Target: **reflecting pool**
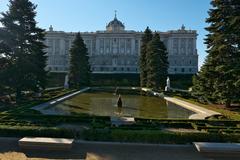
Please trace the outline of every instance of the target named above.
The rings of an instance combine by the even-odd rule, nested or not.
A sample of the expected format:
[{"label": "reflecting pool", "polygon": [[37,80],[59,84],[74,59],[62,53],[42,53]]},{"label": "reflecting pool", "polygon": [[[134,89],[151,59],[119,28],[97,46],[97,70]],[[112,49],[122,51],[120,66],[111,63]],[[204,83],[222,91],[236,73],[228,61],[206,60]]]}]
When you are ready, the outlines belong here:
[{"label": "reflecting pool", "polygon": [[108,92],[96,91],[89,91],[75,96],[72,98],[62,102],[56,105],[48,107],[47,110],[57,113],[67,115],[71,114],[84,113],[95,115],[106,116],[116,116],[116,115],[146,118],[186,118],[195,113],[175,104],[168,102],[161,98],[157,97],[137,95],[127,94],[121,94],[123,104],[123,108],[118,108],[117,105],[118,96],[113,93]]}]

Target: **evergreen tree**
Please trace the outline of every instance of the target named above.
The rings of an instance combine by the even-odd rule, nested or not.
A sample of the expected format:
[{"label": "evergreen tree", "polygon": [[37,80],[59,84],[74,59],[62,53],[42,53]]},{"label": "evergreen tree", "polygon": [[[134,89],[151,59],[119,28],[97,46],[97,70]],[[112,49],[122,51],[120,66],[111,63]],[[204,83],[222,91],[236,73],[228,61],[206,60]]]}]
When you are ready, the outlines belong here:
[{"label": "evergreen tree", "polygon": [[[6,93],[11,91],[11,89],[9,85],[10,82],[9,82],[11,75],[10,68],[12,65],[12,64],[10,56],[9,56],[11,51],[8,46],[3,43],[0,43],[0,83],[0,95],[5,95]],[[1,36],[3,32],[0,29],[0,36]]]},{"label": "evergreen tree", "polygon": [[89,60],[88,52],[85,44],[80,34],[81,33],[77,33],[75,40],[73,42],[72,46],[70,50],[70,67],[69,80],[69,84],[71,88],[77,88],[90,85],[90,73],[91,75]]},{"label": "evergreen tree", "polygon": [[2,48],[2,57],[7,58],[9,66],[5,68],[5,71],[0,73],[8,74],[11,73],[11,76],[6,76],[8,85],[16,91],[16,95],[17,101],[21,96],[21,92],[24,90],[37,91],[41,88],[45,88],[46,78],[46,71],[44,70],[46,63],[46,58],[44,50],[46,46],[43,44],[44,38],[44,30],[39,28],[36,26],[37,22],[35,20],[36,14],[35,10],[37,6],[28,0],[10,0],[9,11],[2,13],[2,17],[0,20],[4,28],[0,33],[1,46],[5,46],[5,48]]},{"label": "evergreen tree", "polygon": [[[205,29],[210,32],[207,36],[205,43],[207,44],[208,51],[207,49],[208,54],[207,58],[197,77],[195,77],[193,89],[193,93],[196,95],[200,95],[206,99],[209,99],[215,102],[224,103],[228,108],[232,102],[240,99],[240,63],[239,65],[240,57],[240,50],[239,46],[240,42],[240,16],[240,0],[215,0],[211,2],[213,8],[209,12],[209,18],[205,21],[211,25]],[[198,88],[202,89],[199,92]]]},{"label": "evergreen tree", "polygon": [[160,35],[157,33],[155,33],[151,41],[148,43],[147,48],[147,87],[155,89],[159,89],[163,90],[165,86],[165,82],[167,78],[168,70],[168,63],[167,52],[166,48],[164,44],[160,39]]},{"label": "evergreen tree", "polygon": [[192,92],[193,96],[197,97],[201,102],[209,102],[214,101],[215,98],[213,93],[214,91],[213,87],[214,83],[214,79],[213,76],[215,76],[214,71],[214,67],[209,56],[207,56],[207,59],[201,69],[197,75],[193,76],[193,83]]},{"label": "evergreen tree", "polygon": [[147,58],[146,60],[147,45],[152,39],[152,32],[149,28],[148,26],[144,32],[144,36],[143,34],[141,41],[141,45],[140,62],[140,81],[141,87],[146,87],[147,85]]}]

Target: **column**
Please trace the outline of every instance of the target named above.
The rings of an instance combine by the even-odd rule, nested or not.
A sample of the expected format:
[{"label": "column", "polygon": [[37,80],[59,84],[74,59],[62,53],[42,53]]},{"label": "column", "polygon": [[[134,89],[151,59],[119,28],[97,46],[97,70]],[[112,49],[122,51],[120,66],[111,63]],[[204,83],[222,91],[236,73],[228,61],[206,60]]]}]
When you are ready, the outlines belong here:
[{"label": "column", "polygon": [[103,54],[105,54],[106,48],[106,43],[105,45],[106,42],[104,37],[103,39]]},{"label": "column", "polygon": [[197,37],[193,38],[193,54],[196,55],[197,54],[196,51],[196,42],[197,38],[195,38]]},{"label": "column", "polygon": [[100,39],[96,38],[96,41],[95,52],[96,50],[95,54],[98,55],[99,53],[99,40]]},{"label": "column", "polygon": [[[172,47],[174,46],[172,44],[174,44],[172,43],[172,38],[168,38],[168,45],[167,45],[168,54],[172,54],[173,51],[172,51]],[[172,46],[172,47],[171,46]]]},{"label": "column", "polygon": [[140,55],[141,49],[141,41],[142,40],[138,39],[138,55]]},{"label": "column", "polygon": [[126,45],[127,41],[125,37],[124,39],[124,53],[126,56],[127,52],[126,53],[127,49]]},{"label": "column", "polygon": [[117,54],[120,54],[121,50],[120,52],[120,40],[122,39],[118,38],[117,37],[118,43],[118,47],[117,52],[118,50]]},{"label": "column", "polygon": [[178,49],[177,53],[178,55],[181,54],[181,40],[182,39],[178,38],[178,42],[177,46],[178,44]]},{"label": "column", "polygon": [[112,50],[112,38],[109,38],[109,44],[110,42],[109,47],[109,53],[111,56]]},{"label": "column", "polygon": [[133,38],[131,38],[131,53],[129,53],[133,55],[134,54],[135,46],[135,39]]}]

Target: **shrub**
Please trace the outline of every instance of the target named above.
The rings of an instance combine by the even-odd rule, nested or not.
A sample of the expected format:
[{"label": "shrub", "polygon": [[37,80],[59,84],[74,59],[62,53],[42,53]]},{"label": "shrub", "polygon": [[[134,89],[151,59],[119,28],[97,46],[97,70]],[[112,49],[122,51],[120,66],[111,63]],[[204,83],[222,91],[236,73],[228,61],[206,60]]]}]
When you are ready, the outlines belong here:
[{"label": "shrub", "polygon": [[231,134],[209,133],[173,133],[160,131],[140,130],[122,130],[118,129],[108,130],[101,130],[97,129],[99,130],[88,130],[84,131],[84,139],[88,140],[103,141],[110,141],[129,142],[133,142],[154,143],[169,143],[182,144],[191,143],[195,141],[199,141],[220,142],[240,142],[239,135],[240,134]]},{"label": "shrub", "polygon": [[2,136],[6,136],[11,137],[11,136],[15,137],[32,136],[50,137],[54,137],[59,138],[59,137],[68,138],[74,138],[75,136],[74,132],[73,132],[69,130],[59,128],[49,127],[36,127],[18,126],[12,126],[14,127],[6,126],[0,126],[0,135]]}]

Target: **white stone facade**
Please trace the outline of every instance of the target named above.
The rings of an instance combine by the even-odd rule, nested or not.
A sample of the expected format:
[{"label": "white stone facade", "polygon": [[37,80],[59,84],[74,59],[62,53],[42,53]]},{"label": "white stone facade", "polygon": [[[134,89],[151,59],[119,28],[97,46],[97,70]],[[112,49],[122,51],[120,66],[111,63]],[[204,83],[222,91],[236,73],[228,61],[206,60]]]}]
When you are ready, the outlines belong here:
[{"label": "white stone facade", "polygon": [[[139,63],[141,40],[143,33],[130,30],[125,30],[125,26],[116,18],[107,25],[105,31],[87,32],[82,32],[81,35],[88,49],[90,63],[92,72],[95,73],[139,73]],[[186,30],[182,25],[182,29],[164,32],[159,32],[160,36],[166,47],[168,52],[169,70],[169,74],[195,74],[198,70],[198,57],[196,45],[197,34],[195,30]],[[48,58],[46,69],[52,72],[68,72],[69,66],[69,50],[76,34],[72,32],[54,31],[52,27],[50,27],[46,34],[45,44],[49,47],[46,49]]]}]

